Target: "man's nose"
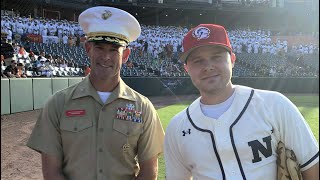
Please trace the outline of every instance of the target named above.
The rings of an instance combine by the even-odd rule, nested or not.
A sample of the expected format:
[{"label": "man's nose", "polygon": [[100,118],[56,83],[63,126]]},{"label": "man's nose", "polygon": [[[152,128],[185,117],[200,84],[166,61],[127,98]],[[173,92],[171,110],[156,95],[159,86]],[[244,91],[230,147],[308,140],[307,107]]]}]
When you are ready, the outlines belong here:
[{"label": "man's nose", "polygon": [[111,58],[111,53],[106,50],[102,55],[102,59],[105,61],[109,61]]},{"label": "man's nose", "polygon": [[204,70],[207,71],[211,71],[215,69],[215,63],[212,61],[208,60],[207,59],[203,65],[204,65]]}]

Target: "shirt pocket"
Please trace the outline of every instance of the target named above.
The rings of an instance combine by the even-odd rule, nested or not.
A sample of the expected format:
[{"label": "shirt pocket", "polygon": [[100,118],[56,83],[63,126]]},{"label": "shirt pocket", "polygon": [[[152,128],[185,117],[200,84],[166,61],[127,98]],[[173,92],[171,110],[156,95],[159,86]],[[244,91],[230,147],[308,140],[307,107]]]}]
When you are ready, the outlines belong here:
[{"label": "shirt pocket", "polygon": [[60,123],[60,129],[64,131],[72,132],[76,133],[92,127],[93,126],[93,122],[89,119],[86,117],[67,117],[63,119],[62,120]]},{"label": "shirt pocket", "polygon": [[125,152],[129,152],[129,154],[134,154],[135,151],[136,153],[139,138],[141,134],[143,131],[143,124],[134,122],[116,119],[114,119],[113,125],[113,129],[111,137],[112,138],[111,145],[112,143],[112,148],[116,148],[113,150],[117,150],[121,149],[124,150],[124,146],[128,146],[129,147],[127,151],[123,151]]},{"label": "shirt pocket", "polygon": [[[85,157],[92,152],[93,139],[94,131],[93,124],[92,120],[87,117],[83,116],[84,117],[65,117],[61,119],[60,123],[60,127],[61,141],[64,154],[66,162],[67,161],[72,160],[76,161],[77,160],[73,158],[78,158],[79,156],[84,157]],[[78,150],[81,149],[81,151]]]},{"label": "shirt pocket", "polygon": [[113,125],[113,129],[118,132],[125,136],[135,136],[141,134],[143,130],[143,124],[141,123],[134,122],[122,120],[116,119],[114,119]]}]

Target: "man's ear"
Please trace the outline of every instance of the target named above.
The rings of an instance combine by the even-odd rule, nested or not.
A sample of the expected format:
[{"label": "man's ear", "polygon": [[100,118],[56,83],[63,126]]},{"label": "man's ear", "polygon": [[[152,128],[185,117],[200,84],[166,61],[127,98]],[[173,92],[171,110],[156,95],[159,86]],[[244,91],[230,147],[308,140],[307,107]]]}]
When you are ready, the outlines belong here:
[{"label": "man's ear", "polygon": [[188,69],[187,64],[184,64],[184,68],[187,73],[188,71]]},{"label": "man's ear", "polygon": [[123,52],[122,63],[126,63],[128,60],[130,53],[131,53],[131,49],[129,48],[127,48],[123,50]]},{"label": "man's ear", "polygon": [[91,42],[86,41],[85,44],[85,49],[86,53],[89,53],[91,46],[89,43]]},{"label": "man's ear", "polygon": [[234,65],[236,58],[235,52],[234,54],[232,51],[231,56],[231,61],[233,65]]}]

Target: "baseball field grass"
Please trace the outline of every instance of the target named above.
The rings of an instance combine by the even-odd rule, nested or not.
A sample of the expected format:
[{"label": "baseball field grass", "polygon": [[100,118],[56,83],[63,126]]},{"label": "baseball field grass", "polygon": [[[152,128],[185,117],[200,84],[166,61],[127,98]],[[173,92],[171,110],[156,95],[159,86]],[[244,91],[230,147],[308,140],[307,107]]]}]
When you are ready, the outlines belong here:
[{"label": "baseball field grass", "polygon": [[[297,106],[299,110],[302,114],[311,128],[313,133],[318,141],[319,144],[319,95],[287,95],[288,98]],[[191,102],[181,102],[181,103],[165,107],[162,108],[157,110],[157,111],[159,115],[164,129],[166,129],[172,117],[179,112],[188,106]],[[163,154],[159,159],[159,171],[158,180],[165,180],[165,165],[163,157]]]}]

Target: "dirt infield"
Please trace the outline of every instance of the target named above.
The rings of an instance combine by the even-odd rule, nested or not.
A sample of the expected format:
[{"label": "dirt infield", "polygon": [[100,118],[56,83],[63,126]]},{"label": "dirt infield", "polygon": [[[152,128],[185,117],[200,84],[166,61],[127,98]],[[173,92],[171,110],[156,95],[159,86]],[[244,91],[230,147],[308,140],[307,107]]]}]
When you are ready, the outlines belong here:
[{"label": "dirt infield", "polygon": [[[42,179],[41,165],[41,161],[40,154],[32,150],[25,146],[27,141],[34,126],[38,115],[39,115],[40,110],[17,113],[9,115],[5,115],[1,116],[1,180],[28,180],[35,179],[39,180]],[[183,101],[194,100],[198,95],[188,95],[186,96],[176,96],[154,97],[149,98],[154,105],[156,109],[172,104]]]}]

